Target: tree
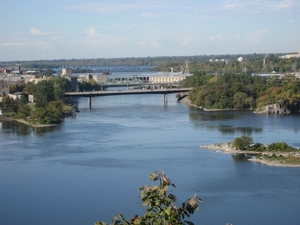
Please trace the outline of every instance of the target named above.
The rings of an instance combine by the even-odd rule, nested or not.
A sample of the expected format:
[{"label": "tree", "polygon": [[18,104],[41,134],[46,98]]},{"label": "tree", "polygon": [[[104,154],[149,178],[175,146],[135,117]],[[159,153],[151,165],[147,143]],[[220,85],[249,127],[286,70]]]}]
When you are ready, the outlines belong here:
[{"label": "tree", "polygon": [[234,95],[233,99],[234,101],[234,107],[237,108],[245,108],[246,102],[245,102],[247,98],[248,97],[246,93],[242,92],[236,92]]},{"label": "tree", "polygon": [[34,95],[34,94],[36,90],[36,85],[32,82],[28,82],[24,89],[24,92],[29,95]]},{"label": "tree", "polygon": [[36,84],[35,99],[37,108],[38,107],[45,107],[47,106],[49,102],[54,100],[53,85],[53,81],[43,80]]},{"label": "tree", "polygon": [[253,138],[252,137],[243,135],[243,136],[236,138],[235,139],[232,144],[232,146],[240,150],[244,150],[252,144],[253,140]]},{"label": "tree", "polygon": [[24,119],[30,115],[31,111],[30,107],[26,104],[19,104],[18,107],[18,112],[17,117],[20,118]]},{"label": "tree", "polygon": [[[150,175],[150,180],[156,181],[159,180],[159,186],[143,186],[140,188],[141,194],[140,198],[141,198],[143,205],[147,207],[146,212],[143,216],[136,215],[129,221],[125,220],[122,214],[118,214],[115,218],[112,219],[112,224],[115,225],[168,225],[174,224],[179,225],[193,225],[192,221],[185,220],[184,221],[185,217],[190,217],[195,211],[199,209],[198,203],[203,201],[196,195],[186,201],[179,207],[175,205],[176,200],[176,196],[167,192],[170,186],[176,187],[171,181],[164,173],[163,170],[159,172],[155,172]],[[106,222],[99,221],[94,224],[97,225],[106,225]]]}]

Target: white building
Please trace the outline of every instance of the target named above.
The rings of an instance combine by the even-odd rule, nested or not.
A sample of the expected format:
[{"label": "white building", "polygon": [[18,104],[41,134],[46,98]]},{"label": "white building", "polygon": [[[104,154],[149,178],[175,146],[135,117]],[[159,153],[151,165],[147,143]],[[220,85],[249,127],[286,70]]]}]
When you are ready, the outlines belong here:
[{"label": "white building", "polygon": [[239,57],[237,60],[238,62],[242,62],[243,61],[243,57]]},{"label": "white building", "polygon": [[156,84],[171,84],[178,83],[183,80],[186,79],[186,76],[180,75],[179,76],[173,75],[175,76],[167,75],[163,76],[159,75],[152,75],[154,76],[149,76],[149,83]]},{"label": "white building", "polygon": [[279,58],[285,59],[294,58],[300,58],[300,48],[299,46],[298,53],[299,54],[291,54],[280,56]]}]

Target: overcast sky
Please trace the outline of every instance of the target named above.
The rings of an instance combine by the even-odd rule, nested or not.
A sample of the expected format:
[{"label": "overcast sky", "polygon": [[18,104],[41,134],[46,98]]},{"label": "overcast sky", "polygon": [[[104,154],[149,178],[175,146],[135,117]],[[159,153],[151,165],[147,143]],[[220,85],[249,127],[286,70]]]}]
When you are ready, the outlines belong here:
[{"label": "overcast sky", "polygon": [[63,59],[137,57],[206,55],[215,54],[232,54],[297,52],[300,45],[300,0],[205,0],[93,0],[89,1],[81,0],[0,0],[1,5],[0,20],[0,61]]}]

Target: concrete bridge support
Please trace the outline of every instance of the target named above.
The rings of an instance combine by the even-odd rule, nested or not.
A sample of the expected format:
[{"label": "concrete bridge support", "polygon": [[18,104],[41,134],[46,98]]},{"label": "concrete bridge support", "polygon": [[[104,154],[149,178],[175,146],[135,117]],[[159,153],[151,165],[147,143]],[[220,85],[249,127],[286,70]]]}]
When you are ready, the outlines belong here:
[{"label": "concrete bridge support", "polygon": [[92,107],[92,98],[90,97],[88,97],[88,106],[90,110]]}]

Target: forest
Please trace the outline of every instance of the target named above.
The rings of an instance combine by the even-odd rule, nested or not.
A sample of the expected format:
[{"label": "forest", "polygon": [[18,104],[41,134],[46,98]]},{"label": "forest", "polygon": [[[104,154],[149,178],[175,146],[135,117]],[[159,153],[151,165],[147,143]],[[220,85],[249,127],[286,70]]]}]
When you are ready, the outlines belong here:
[{"label": "forest", "polygon": [[195,88],[189,93],[189,97],[193,104],[206,109],[256,109],[271,104],[279,103],[281,107],[289,110],[292,112],[298,112],[300,108],[300,79],[295,77],[284,77],[281,79],[276,78],[268,79],[260,76],[242,73],[238,74],[237,73],[227,72],[222,75],[212,75],[202,71],[195,71],[193,75],[187,79],[186,84]]}]

